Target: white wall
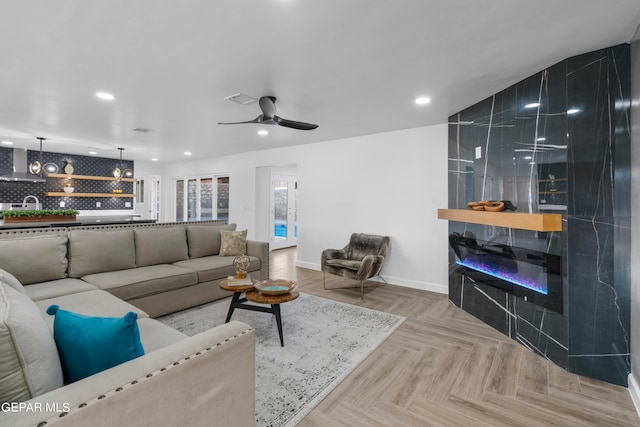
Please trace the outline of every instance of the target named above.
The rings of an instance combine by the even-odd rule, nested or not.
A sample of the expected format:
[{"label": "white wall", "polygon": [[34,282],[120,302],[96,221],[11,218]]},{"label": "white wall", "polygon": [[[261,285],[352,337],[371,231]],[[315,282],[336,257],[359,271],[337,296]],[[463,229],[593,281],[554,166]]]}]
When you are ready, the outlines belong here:
[{"label": "white wall", "polygon": [[[230,222],[237,223],[239,229],[248,228],[248,238],[255,238],[256,220],[256,186],[257,168],[279,165],[297,165],[298,185],[298,266],[319,270],[321,250],[328,248],[340,248],[346,244],[351,233],[359,232],[391,236],[391,250],[381,274],[389,283],[446,293],[448,288],[447,260],[447,221],[437,220],[437,208],[447,206],[447,125],[439,125],[305,145],[167,165],[163,176],[164,188],[163,197],[165,201],[173,199],[172,181],[175,177],[207,173],[228,173],[230,177]],[[164,202],[165,219],[170,220],[173,206]]]}]

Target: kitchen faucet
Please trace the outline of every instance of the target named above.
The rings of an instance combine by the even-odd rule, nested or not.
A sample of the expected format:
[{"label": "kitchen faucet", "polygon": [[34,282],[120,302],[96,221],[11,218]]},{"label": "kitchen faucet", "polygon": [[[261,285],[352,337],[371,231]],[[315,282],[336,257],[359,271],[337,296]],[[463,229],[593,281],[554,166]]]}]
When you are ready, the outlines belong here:
[{"label": "kitchen faucet", "polygon": [[36,210],[38,208],[39,204],[40,203],[38,198],[36,196],[32,195],[27,195],[23,200],[22,204],[23,206],[21,207],[26,208],[27,206],[27,200],[31,198],[35,199],[36,206]]}]

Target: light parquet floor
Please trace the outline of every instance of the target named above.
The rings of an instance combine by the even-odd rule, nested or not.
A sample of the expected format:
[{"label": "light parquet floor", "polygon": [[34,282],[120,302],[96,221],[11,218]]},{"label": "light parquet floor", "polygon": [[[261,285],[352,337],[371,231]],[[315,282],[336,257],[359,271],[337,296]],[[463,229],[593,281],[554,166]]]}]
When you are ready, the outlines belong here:
[{"label": "light parquet floor", "polygon": [[[640,421],[627,389],[567,372],[522,346],[448,302],[447,296],[393,285],[365,289],[365,299],[361,302],[359,289],[324,290],[321,272],[295,267],[295,248],[276,250],[271,253],[270,274],[271,278],[289,278],[297,280],[302,291],[310,294],[404,316],[408,319],[375,351],[313,410],[299,425],[303,427],[414,426],[640,426]],[[348,280],[333,276],[327,276],[327,286]]]}]

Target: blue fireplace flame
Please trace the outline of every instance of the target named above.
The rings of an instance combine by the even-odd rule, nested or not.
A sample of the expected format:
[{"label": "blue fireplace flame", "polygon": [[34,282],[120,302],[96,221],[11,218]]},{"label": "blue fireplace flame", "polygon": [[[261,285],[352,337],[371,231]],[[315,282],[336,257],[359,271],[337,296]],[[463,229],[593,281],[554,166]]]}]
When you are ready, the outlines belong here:
[{"label": "blue fireplace flame", "polygon": [[528,277],[515,271],[508,271],[491,264],[477,260],[468,258],[463,261],[461,260],[456,260],[456,263],[460,265],[480,272],[485,274],[534,291],[544,295],[548,295],[547,285],[536,280]]}]

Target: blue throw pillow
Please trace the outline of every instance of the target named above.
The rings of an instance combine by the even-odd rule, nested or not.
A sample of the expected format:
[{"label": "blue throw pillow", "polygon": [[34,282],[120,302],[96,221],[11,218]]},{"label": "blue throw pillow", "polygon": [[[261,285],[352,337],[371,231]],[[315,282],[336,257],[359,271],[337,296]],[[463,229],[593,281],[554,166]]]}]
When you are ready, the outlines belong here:
[{"label": "blue throw pillow", "polygon": [[60,309],[58,305],[51,305],[47,310],[47,314],[55,315],[54,326],[54,337],[62,366],[65,385],[74,382],[145,354],[140,339],[136,313],[130,312],[121,318],[99,317],[93,317],[75,313]]}]

